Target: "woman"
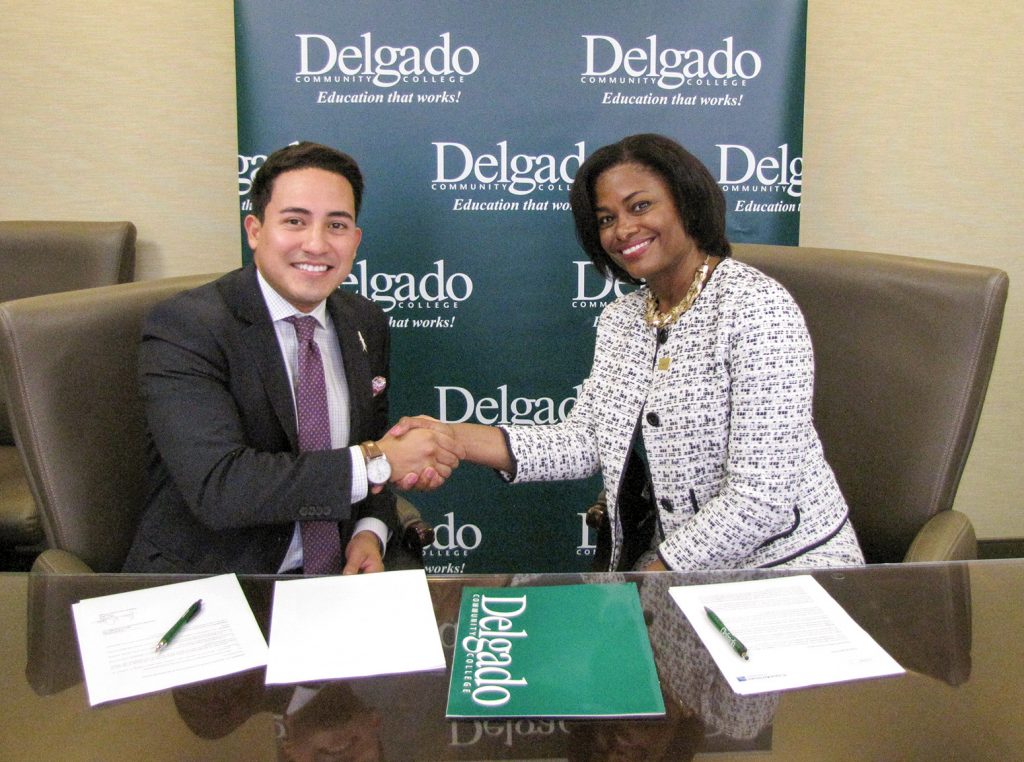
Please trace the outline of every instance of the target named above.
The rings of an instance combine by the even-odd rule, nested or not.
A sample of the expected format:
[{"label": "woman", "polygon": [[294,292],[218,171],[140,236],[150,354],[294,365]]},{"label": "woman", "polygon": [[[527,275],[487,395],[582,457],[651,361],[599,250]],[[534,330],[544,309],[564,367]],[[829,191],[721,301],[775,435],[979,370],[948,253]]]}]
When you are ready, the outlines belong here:
[{"label": "woman", "polygon": [[[679,570],[740,567],[846,565],[864,563],[843,499],[812,422],[813,356],[807,329],[797,305],[781,286],[755,269],[733,260],[725,231],[725,198],[709,171],[690,153],[663,135],[641,134],[597,150],[579,169],[570,196],[578,239],[599,272],[642,287],[610,304],[600,316],[592,371],[570,416],[558,425],[493,428],[476,424],[456,424],[450,429],[466,448],[467,460],[499,469],[510,482],[583,478],[601,470],[607,506],[600,525],[608,569]],[[394,432],[413,426],[444,426],[420,417],[401,421]]]}]

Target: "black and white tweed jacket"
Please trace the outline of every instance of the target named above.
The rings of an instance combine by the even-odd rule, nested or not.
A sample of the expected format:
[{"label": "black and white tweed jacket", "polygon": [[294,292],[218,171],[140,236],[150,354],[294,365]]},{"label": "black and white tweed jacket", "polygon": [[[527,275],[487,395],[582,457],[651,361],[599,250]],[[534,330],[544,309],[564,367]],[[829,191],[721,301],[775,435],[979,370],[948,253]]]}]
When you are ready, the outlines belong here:
[{"label": "black and white tweed jacket", "polygon": [[849,511],[824,455],[812,420],[813,352],[800,309],[782,286],[748,265],[726,258],[720,262],[695,304],[667,332],[662,343],[643,319],[645,288],[626,295],[606,307],[599,320],[593,366],[575,407],[564,422],[550,426],[511,426],[506,429],[516,468],[512,481],[578,479],[602,471],[613,533],[610,569],[617,566],[622,540],[616,502],[635,426],[641,424],[660,521],[659,552],[671,569],[741,568],[781,564],[825,543],[842,529]]}]

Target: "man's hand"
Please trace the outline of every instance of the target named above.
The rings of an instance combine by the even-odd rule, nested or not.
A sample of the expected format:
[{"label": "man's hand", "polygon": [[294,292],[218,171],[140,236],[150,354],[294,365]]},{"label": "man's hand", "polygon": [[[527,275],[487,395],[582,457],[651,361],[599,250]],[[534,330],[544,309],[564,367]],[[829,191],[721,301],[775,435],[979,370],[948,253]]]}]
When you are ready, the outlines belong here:
[{"label": "man's hand", "polygon": [[[433,432],[446,442],[450,440],[454,443],[455,453],[460,461],[466,457],[465,449],[456,439],[453,428],[449,425],[429,416],[422,415],[411,417],[403,417],[389,430],[386,436],[400,439],[416,429]],[[400,489],[407,490],[429,491],[439,488],[449,476],[430,465],[420,471],[403,471],[393,468],[393,481]]]},{"label": "man's hand", "polygon": [[[430,431],[442,438],[454,440],[461,449],[458,451],[459,459],[508,473],[515,472],[515,461],[503,432],[500,428],[488,425],[466,423],[448,424],[425,415],[411,417],[403,417],[389,431],[387,436],[403,438],[414,434],[419,431]],[[423,488],[425,474],[421,471],[415,485],[418,489]],[[407,486],[403,478],[402,485]]]},{"label": "man's hand", "polygon": [[400,437],[411,430],[418,429],[428,429],[440,433],[446,434],[454,438],[454,430],[450,425],[429,416],[423,415],[417,416],[407,416],[403,417],[388,431],[388,435],[396,437]]},{"label": "man's hand", "polygon": [[[465,447],[456,439],[449,425],[425,416],[412,419],[403,419],[377,443],[387,456],[392,468],[392,482],[403,489],[431,490],[440,487],[465,456]],[[416,425],[401,425],[406,421],[415,421]]]},{"label": "man's hand", "polygon": [[379,537],[371,531],[364,530],[357,533],[351,538],[345,549],[346,563],[342,571],[343,575],[378,572],[384,571]]}]

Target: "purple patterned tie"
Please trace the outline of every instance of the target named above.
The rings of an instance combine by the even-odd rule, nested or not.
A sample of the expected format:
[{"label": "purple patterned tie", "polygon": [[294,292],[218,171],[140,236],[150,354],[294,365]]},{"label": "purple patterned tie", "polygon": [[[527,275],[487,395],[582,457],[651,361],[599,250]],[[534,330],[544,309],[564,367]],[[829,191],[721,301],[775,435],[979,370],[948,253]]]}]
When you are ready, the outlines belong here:
[{"label": "purple patterned tie", "polygon": [[[323,365],[319,349],[312,337],[318,321],[312,316],[286,318],[294,326],[298,340],[298,380],[296,397],[299,445],[301,452],[331,449],[331,439],[326,387]],[[332,521],[301,521],[300,525],[303,548],[303,568],[305,574],[335,574],[341,572],[341,554],[340,537],[337,523]]]}]

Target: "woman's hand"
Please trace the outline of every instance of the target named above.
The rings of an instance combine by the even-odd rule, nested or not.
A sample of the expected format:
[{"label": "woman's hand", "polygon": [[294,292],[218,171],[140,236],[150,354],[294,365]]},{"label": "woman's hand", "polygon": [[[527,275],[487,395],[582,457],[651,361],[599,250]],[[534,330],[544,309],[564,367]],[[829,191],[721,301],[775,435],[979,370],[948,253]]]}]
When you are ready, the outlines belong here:
[{"label": "woman's hand", "polygon": [[[392,468],[391,482],[402,489],[432,490],[440,487],[465,456],[465,447],[457,441],[450,426],[425,416],[414,418],[403,418],[377,443],[387,456]],[[374,492],[380,491],[381,487],[375,487]]]}]

